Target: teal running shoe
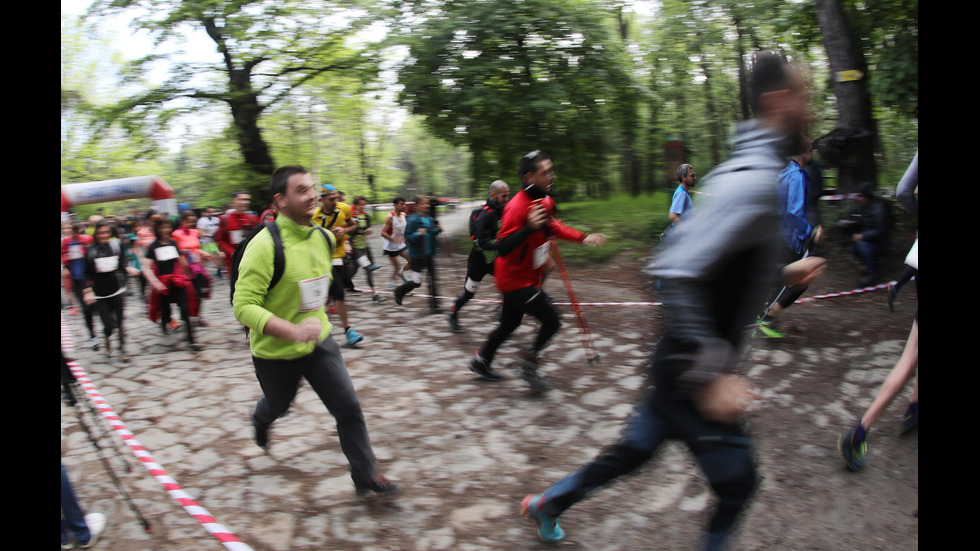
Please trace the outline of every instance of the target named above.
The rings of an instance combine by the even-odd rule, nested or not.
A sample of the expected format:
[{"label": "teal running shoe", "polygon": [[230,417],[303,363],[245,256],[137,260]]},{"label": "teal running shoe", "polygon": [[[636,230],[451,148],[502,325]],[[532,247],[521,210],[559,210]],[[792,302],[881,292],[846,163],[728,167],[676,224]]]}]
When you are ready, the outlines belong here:
[{"label": "teal running shoe", "polygon": [[555,542],[565,538],[564,530],[558,524],[558,517],[551,517],[545,514],[541,510],[545,500],[543,494],[529,494],[523,500],[521,506],[521,512],[523,517],[534,522],[538,527],[538,534],[541,539],[548,542]]},{"label": "teal running shoe", "polygon": [[346,343],[349,347],[362,341],[365,338],[353,329],[353,328],[349,328],[346,332]]}]

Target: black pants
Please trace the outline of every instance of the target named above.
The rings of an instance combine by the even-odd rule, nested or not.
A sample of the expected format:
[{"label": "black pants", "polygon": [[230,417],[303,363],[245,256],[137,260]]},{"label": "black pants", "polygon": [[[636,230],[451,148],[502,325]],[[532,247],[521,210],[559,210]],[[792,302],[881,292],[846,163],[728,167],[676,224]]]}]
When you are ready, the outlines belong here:
[{"label": "black pants", "polygon": [[493,275],[493,262],[488,263],[483,253],[478,251],[475,251],[469,255],[467,263],[467,272],[463,290],[454,302],[453,313],[458,312],[469,300],[475,296],[477,284],[481,282],[487,275]]},{"label": "black pants", "polygon": [[408,293],[421,286],[421,278],[424,271],[428,276],[428,284],[430,299],[430,307],[433,311],[438,310],[437,287],[434,258],[430,256],[425,258],[419,258],[411,257],[409,266],[412,274],[408,274],[410,279],[398,287],[394,292],[397,297],[403,297]]},{"label": "black pants", "polygon": [[531,357],[536,360],[538,354],[548,343],[561,326],[560,315],[558,311],[551,303],[551,298],[542,290],[531,287],[504,293],[500,324],[490,335],[479,354],[488,364],[492,363],[497,350],[502,344],[520,325],[525,314],[530,314],[541,322],[541,326],[531,351]]},{"label": "black pants", "polygon": [[189,342],[193,345],[194,341],[193,330],[190,323],[189,306],[189,301],[186,290],[180,286],[172,285],[168,296],[163,294],[160,298],[161,314],[161,325],[166,328],[172,317],[172,309],[171,304],[176,303],[180,311],[183,324],[186,329]]},{"label": "black pants", "polygon": [[124,349],[123,315],[124,309],[124,295],[121,293],[111,297],[97,299],[95,306],[102,321],[106,340],[110,338],[115,331],[118,335],[119,349],[122,353]]},{"label": "black pants", "polygon": [[82,310],[86,327],[88,330],[92,339],[96,338],[93,320],[94,320],[94,307],[86,304],[84,300],[83,292],[88,283],[84,280],[72,279],[72,290],[75,296],[79,306]]},{"label": "black pants", "polygon": [[272,360],[253,357],[255,372],[263,393],[253,413],[253,421],[262,428],[267,428],[289,408],[294,399],[302,379],[306,379],[336,421],[336,427],[342,450],[348,460],[355,483],[365,482],[376,474],[376,460],[369,440],[366,424],[359,400],[337,343],[329,335],[310,355],[294,360]]},{"label": "black pants", "polygon": [[[366,256],[370,263],[375,265],[370,249],[366,248],[364,249],[352,249],[352,256],[349,268],[348,269],[348,278],[350,281],[350,289],[354,288],[353,283],[353,279],[359,268],[359,259]],[[373,271],[369,269],[365,269],[365,274],[369,287],[373,290],[375,286],[373,279]]]},{"label": "black pants", "polygon": [[[629,418],[618,443],[575,472],[552,485],[545,493],[544,513],[557,516],[586,497],[588,493],[644,465],[666,440],[682,440],[690,449],[719,500],[706,530],[711,534],[722,535],[730,533],[756,485],[757,477],[750,438],[740,425],[707,421],[702,417],[689,397],[678,392],[657,387],[648,393]],[[662,340],[653,358],[654,369],[676,372],[687,367],[678,364],[685,355],[671,353],[676,342],[669,335]]]}]

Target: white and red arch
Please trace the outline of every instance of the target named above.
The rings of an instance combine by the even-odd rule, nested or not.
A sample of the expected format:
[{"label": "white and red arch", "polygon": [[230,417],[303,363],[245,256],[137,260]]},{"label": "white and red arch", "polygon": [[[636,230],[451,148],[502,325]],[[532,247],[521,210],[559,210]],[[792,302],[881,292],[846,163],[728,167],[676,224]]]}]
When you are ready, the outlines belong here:
[{"label": "white and red arch", "polygon": [[138,198],[150,198],[153,202],[153,207],[159,212],[165,212],[176,215],[176,203],[173,189],[158,176],[139,176],[119,179],[61,185],[61,201],[62,219],[67,218],[67,211],[74,206]]}]

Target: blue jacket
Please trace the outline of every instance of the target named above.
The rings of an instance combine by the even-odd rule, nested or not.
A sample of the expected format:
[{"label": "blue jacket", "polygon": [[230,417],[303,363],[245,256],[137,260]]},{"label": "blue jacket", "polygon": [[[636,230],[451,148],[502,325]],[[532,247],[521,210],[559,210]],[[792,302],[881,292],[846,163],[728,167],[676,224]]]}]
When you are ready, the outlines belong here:
[{"label": "blue jacket", "polygon": [[[411,258],[427,258],[434,255],[436,251],[437,237],[440,231],[435,225],[433,218],[429,216],[422,217],[418,213],[414,213],[406,220],[405,237],[408,247],[408,253]],[[426,233],[422,234],[418,233],[418,229],[422,227],[426,227]]]},{"label": "blue jacket", "polygon": [[807,240],[813,229],[807,218],[810,185],[808,173],[797,163],[792,160],[778,175],[777,182],[782,235],[787,244],[792,251],[798,254],[803,252]]}]

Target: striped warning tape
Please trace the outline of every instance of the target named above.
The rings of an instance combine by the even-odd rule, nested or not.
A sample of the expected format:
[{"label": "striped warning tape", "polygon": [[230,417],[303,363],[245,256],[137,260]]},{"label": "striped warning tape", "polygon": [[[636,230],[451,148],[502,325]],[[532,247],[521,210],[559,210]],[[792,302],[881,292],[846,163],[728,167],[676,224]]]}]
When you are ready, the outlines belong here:
[{"label": "striped warning tape", "polygon": [[[99,393],[97,388],[77,361],[73,360],[66,363],[91,401],[135,455],[144,465],[157,481],[161,483],[170,495],[215,538],[231,551],[252,551],[251,547],[241,541],[216,520],[205,508],[198,505],[194,499],[154,460],[150,454],[138,441]],[[69,329],[63,315],[61,321],[61,345],[67,356],[74,351]]]},{"label": "striped warning tape", "polygon": [[[845,291],[800,298],[794,303],[803,303],[818,300],[859,294],[887,288],[889,283],[883,283],[877,285],[860,288],[849,291]],[[579,302],[578,306],[662,306],[664,302]],[[468,301],[492,304],[498,304],[503,301],[496,299],[478,299],[474,297]],[[436,300],[450,300],[455,301],[457,297],[436,296]],[[413,293],[413,297],[428,298],[432,295]],[[572,302],[553,302],[552,304],[557,305],[570,306]],[[390,292],[378,291],[379,294],[390,294]],[[364,292],[369,292],[369,290],[361,290]],[[896,284],[893,280],[890,284]]]}]

